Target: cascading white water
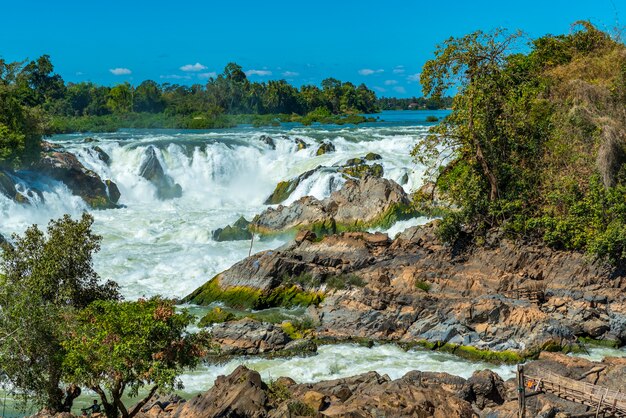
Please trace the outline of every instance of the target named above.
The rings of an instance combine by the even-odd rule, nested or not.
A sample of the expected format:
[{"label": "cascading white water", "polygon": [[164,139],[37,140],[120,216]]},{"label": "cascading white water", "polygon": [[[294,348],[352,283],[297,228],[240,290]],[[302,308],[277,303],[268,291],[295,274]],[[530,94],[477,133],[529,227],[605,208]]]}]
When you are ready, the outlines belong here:
[{"label": "cascading white water", "polygon": [[[413,121],[391,124],[373,124],[365,127],[297,126],[255,129],[247,127],[216,131],[146,131],[132,130],[109,134],[93,135],[94,141],[85,142],[86,135],[61,135],[49,139],[75,154],[82,163],[105,179],[114,180],[121,193],[121,209],[92,211],[95,218],[94,230],[103,236],[102,250],[95,257],[96,268],[102,277],[120,282],[124,296],[131,299],[159,294],[169,297],[182,297],[248,254],[250,241],[214,242],[211,231],[232,223],[243,215],[249,220],[267,207],[264,203],[279,181],[290,179],[316,167],[343,164],[350,158],[362,157],[369,152],[380,153],[386,177],[400,182],[405,177],[405,190],[412,191],[421,185],[423,171],[411,160],[410,151],[418,137],[426,133],[427,126]],[[44,201],[34,200],[31,206],[17,204],[0,195],[0,232],[4,235],[22,231],[33,222],[44,226],[48,220],[68,213],[77,216],[88,207],[61,183],[50,181],[42,189]],[[155,185],[138,175],[148,147],[153,147],[166,175],[183,188],[182,197],[170,200],[158,200]],[[307,194],[322,199],[341,187],[346,179],[331,170],[319,170],[301,183],[284,204],[288,204]],[[253,251],[275,248],[284,242],[278,240],[255,242]],[[337,151],[317,156],[317,148],[324,141],[333,143]],[[402,228],[425,220],[417,219],[399,225],[390,232],[397,233]],[[108,164],[101,160],[94,148],[98,147],[110,157]],[[264,135],[274,138],[275,150],[259,139]],[[308,144],[305,149],[298,150],[296,137]]]}]

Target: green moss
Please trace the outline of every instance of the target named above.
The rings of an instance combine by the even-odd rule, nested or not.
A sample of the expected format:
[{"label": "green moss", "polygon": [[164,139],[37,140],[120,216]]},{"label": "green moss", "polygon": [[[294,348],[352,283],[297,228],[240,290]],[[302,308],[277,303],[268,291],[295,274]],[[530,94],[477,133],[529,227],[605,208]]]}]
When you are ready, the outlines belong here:
[{"label": "green moss", "polygon": [[282,181],[278,183],[275,189],[265,202],[265,204],[278,204],[286,200],[291,194],[295,188],[293,185],[293,181],[289,180],[290,181]]},{"label": "green moss", "polygon": [[620,342],[616,340],[601,340],[595,339],[588,337],[578,337],[578,342],[584,345],[596,346],[597,347],[615,348],[619,348]]},{"label": "green moss", "polygon": [[244,286],[238,286],[222,289],[219,285],[218,275],[183,299],[183,302],[193,303],[200,305],[207,305],[214,302],[222,302],[231,307],[241,309],[264,309],[281,306],[281,307],[306,306],[322,303],[323,295],[321,292],[311,292],[302,290],[299,286],[283,286],[275,288],[268,292],[262,292],[261,290]]},{"label": "green moss", "polygon": [[334,152],[335,150],[335,146],[330,142],[323,142],[318,149],[316,153],[317,156],[323,155],[330,152]]},{"label": "green moss", "polygon": [[416,278],[415,283],[416,288],[420,289],[428,293],[431,287],[431,286],[428,282],[421,280],[417,279]]},{"label": "green moss", "polygon": [[380,160],[382,159],[382,156],[380,154],[372,153],[374,152],[369,152],[364,158],[364,159],[369,161]]},{"label": "green moss", "polygon": [[221,323],[233,320],[237,318],[235,314],[218,307],[215,307],[210,311],[200,320],[198,325],[201,327],[206,327],[212,324],[217,323]]},{"label": "green moss", "polygon": [[449,353],[473,361],[480,361],[497,364],[514,364],[522,362],[527,358],[524,354],[509,350],[501,351],[485,350],[470,346],[461,345],[439,342],[432,342],[425,340],[417,340],[415,341],[401,343],[400,346],[407,350],[417,347],[435,351],[439,351]]},{"label": "green moss", "polygon": [[381,164],[375,164],[370,165],[366,164],[359,164],[347,166],[340,169],[340,172],[351,177],[358,178],[363,178],[367,176],[371,176],[375,177],[380,178],[384,175],[384,170]]}]

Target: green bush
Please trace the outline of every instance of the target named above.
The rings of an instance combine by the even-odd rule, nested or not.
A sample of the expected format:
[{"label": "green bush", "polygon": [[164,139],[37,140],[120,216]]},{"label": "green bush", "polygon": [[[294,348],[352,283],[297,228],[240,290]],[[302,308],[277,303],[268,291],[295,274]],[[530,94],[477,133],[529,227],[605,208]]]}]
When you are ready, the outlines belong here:
[{"label": "green bush", "polygon": [[420,289],[426,292],[429,292],[431,287],[431,285],[427,282],[422,280],[416,279],[415,283],[415,287],[418,289]]}]

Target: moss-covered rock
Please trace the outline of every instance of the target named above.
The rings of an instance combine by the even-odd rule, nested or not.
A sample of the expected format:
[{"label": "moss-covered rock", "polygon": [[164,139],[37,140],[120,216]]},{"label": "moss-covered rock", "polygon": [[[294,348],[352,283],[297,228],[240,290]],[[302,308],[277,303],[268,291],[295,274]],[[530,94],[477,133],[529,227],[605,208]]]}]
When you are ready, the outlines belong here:
[{"label": "moss-covered rock", "polygon": [[232,225],[229,225],[224,228],[219,228],[212,233],[213,239],[219,242],[228,241],[245,240],[249,240],[252,238],[252,234],[249,229],[250,222],[248,221],[242,216]]},{"label": "moss-covered rock", "polygon": [[215,307],[205,315],[201,319],[198,324],[199,327],[206,327],[215,323],[221,323],[229,321],[236,319],[236,315],[230,312],[219,307]]},{"label": "moss-covered rock", "polygon": [[219,276],[216,276],[189,295],[184,298],[183,302],[193,303],[199,305],[207,305],[214,302],[222,302],[231,307],[241,309],[265,309],[275,307],[287,307],[317,305],[322,301],[324,296],[322,292],[307,291],[296,285],[288,286],[279,286],[267,291],[262,291],[256,288],[244,286],[237,286],[226,288],[222,288],[219,283]]},{"label": "moss-covered rock", "polygon": [[317,156],[323,155],[327,153],[333,152],[335,151],[335,147],[333,143],[329,142],[323,142],[319,147],[316,153]]},{"label": "moss-covered rock", "polygon": [[295,142],[297,146],[297,151],[299,151],[307,148],[307,145],[305,141],[299,138],[297,138],[296,137]]},{"label": "moss-covered rock", "polygon": [[367,176],[371,176],[379,178],[383,177],[384,174],[384,170],[381,164],[373,164],[371,165],[363,163],[352,165],[344,167],[339,170],[346,175],[355,178],[363,178]]},{"label": "moss-covered rock", "polygon": [[370,161],[381,160],[382,158],[382,156],[376,153],[370,152],[364,157],[365,160]]},{"label": "moss-covered rock", "polygon": [[279,182],[272,194],[268,197],[264,203],[268,205],[278,204],[283,202],[291,196],[291,195],[303,181],[310,177],[317,170],[322,167],[318,167],[316,168],[305,172],[300,175],[294,179]]}]

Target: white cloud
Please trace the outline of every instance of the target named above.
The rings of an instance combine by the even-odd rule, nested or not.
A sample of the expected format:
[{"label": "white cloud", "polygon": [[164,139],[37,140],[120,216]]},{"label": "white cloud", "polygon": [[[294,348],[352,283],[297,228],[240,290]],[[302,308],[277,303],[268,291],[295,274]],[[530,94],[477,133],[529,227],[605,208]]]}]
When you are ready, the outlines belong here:
[{"label": "white cloud", "polygon": [[217,77],[217,73],[215,72],[204,72],[206,73],[201,73],[197,75],[199,79],[200,78],[213,78]]},{"label": "white cloud", "polygon": [[80,71],[79,71],[75,73],[76,76],[80,76],[84,75],[84,73]]},{"label": "white cloud", "polygon": [[383,83],[388,86],[393,85],[399,84],[397,80],[387,80]]},{"label": "white cloud", "polygon": [[401,86],[397,86],[393,88],[394,91],[401,94],[405,94],[406,92],[406,91],[405,87]]},{"label": "white cloud", "polygon": [[117,76],[122,75],[128,75],[132,74],[132,71],[130,69],[126,68],[114,68],[109,70],[111,73]]},{"label": "white cloud", "polygon": [[419,82],[420,80],[420,73],[416,73],[408,76],[407,79],[410,82]]},{"label": "white cloud", "polygon": [[254,75],[261,76],[268,76],[272,75],[272,72],[268,70],[258,70],[252,69],[247,71],[244,73],[248,76]]},{"label": "white cloud", "polygon": [[396,74],[403,74],[405,71],[405,69],[403,65],[398,65],[393,69],[393,73]]},{"label": "white cloud", "polygon": [[286,71],[281,74],[285,77],[296,77],[300,75],[298,72]]},{"label": "white cloud", "polygon": [[185,72],[197,72],[208,69],[207,68],[207,67],[198,62],[194,64],[188,64],[181,67],[179,69]]},{"label": "white cloud", "polygon": [[383,93],[387,91],[388,90],[384,88],[379,86],[374,86],[374,90],[375,90],[379,92]]},{"label": "white cloud", "polygon": [[175,80],[184,79],[191,79],[191,77],[187,75],[184,75],[170,74],[168,75],[162,75],[161,74],[160,79],[177,79]]},{"label": "white cloud", "polygon": [[385,71],[382,69],[373,70],[375,69],[364,68],[366,69],[361,69],[357,72],[361,75],[366,76],[368,76],[373,74],[382,73]]}]

